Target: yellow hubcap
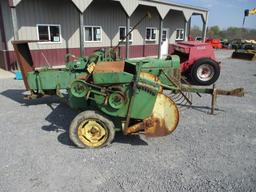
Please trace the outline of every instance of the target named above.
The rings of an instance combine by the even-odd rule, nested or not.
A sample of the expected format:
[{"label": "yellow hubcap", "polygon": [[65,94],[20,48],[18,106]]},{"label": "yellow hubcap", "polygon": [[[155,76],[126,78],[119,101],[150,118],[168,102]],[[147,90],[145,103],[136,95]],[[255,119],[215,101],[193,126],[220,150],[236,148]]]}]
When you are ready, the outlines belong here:
[{"label": "yellow hubcap", "polygon": [[78,128],[78,136],[81,142],[86,145],[90,147],[99,147],[105,143],[107,139],[109,134],[107,129],[99,122],[97,120],[89,119],[90,120],[86,120],[81,123]]}]

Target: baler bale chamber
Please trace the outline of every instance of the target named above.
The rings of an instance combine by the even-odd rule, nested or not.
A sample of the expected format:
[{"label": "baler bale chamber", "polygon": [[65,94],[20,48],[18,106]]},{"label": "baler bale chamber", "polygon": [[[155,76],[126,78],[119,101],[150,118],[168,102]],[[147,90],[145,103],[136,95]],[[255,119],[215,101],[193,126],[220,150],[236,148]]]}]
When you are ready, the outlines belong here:
[{"label": "baler bale chamber", "polygon": [[67,94],[67,102],[71,108],[78,109],[82,112],[77,115],[70,124],[69,132],[70,138],[78,147],[85,148],[96,148],[103,147],[111,143],[114,138],[116,131],[122,131],[124,135],[143,134],[150,137],[157,137],[169,135],[176,129],[179,121],[179,110],[175,102],[172,97],[166,95],[165,89],[174,94],[180,94],[190,105],[192,103],[185,93],[188,92],[211,94],[213,110],[217,95],[224,95],[243,96],[243,89],[236,89],[231,91],[203,88],[192,87],[181,83],[180,61],[178,56],[169,56],[168,60],[160,59],[125,60],[117,60],[107,56],[100,51],[96,51],[92,56],[76,58],[73,61],[67,62],[65,67],[61,69],[54,69],[50,67],[39,69],[35,69],[29,48],[28,41],[14,41],[13,43],[18,62],[22,71],[23,78],[26,88],[30,93],[27,98],[34,99],[51,95],[56,95],[62,98],[66,98],[62,90],[66,90]]}]

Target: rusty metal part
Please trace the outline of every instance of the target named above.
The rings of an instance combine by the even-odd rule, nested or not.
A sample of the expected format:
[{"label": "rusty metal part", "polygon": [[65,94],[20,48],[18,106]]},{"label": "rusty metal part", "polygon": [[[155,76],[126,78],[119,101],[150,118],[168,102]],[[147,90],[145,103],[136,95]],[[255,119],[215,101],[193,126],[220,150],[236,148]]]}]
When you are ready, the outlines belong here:
[{"label": "rusty metal part", "polygon": [[92,74],[82,74],[84,75],[80,75],[75,79],[79,80],[83,80],[87,81],[88,79],[91,75]]},{"label": "rusty metal part", "polygon": [[[133,94],[130,101],[128,109],[126,121],[125,126],[123,129],[123,133],[125,134],[129,134],[128,131],[130,123],[131,113],[137,89],[143,86],[146,89],[150,90],[154,89],[154,88],[150,86],[150,87],[143,85],[140,84],[139,81],[140,78],[144,78],[155,82],[160,82],[159,78],[156,76],[155,75],[144,72],[141,72],[142,63],[140,63],[138,69],[137,74],[136,72],[135,81],[133,83]],[[159,92],[159,94],[163,92],[163,91],[162,87],[158,92]]]},{"label": "rusty metal part", "polygon": [[[145,72],[141,72],[140,74],[140,78],[142,78],[150,80],[154,82],[156,82],[161,83],[161,82],[158,76]],[[155,88],[149,85],[138,83],[138,87],[145,87],[149,89],[149,90],[153,89],[151,90],[155,90]],[[161,87],[159,91],[161,93],[163,92],[163,88]]]},{"label": "rusty metal part", "polygon": [[137,88],[138,88],[137,85],[139,81],[141,71],[142,63],[139,63],[137,70],[137,72],[135,76],[135,81],[133,83],[132,94],[129,104],[127,114],[125,125],[125,127],[123,129],[123,133],[126,134],[127,132],[128,127],[129,127],[131,116],[132,108],[134,104]]},{"label": "rusty metal part", "polygon": [[31,42],[37,42],[35,41],[12,41],[13,46],[14,48],[18,63],[19,63],[20,69],[22,73],[23,80],[26,88],[26,90],[30,90],[27,79],[27,73],[32,71],[34,70],[32,57],[30,51],[28,43]]},{"label": "rusty metal part", "polygon": [[215,106],[216,104],[217,96],[215,86],[215,84],[213,84],[213,90],[211,104],[211,113],[209,114],[214,115]]},{"label": "rusty metal part", "polygon": [[238,89],[229,90],[231,91],[218,89],[216,91],[217,96],[218,95],[232,96],[243,97],[245,95],[244,88],[236,88]]},{"label": "rusty metal part", "polygon": [[98,62],[94,69],[94,73],[111,72],[122,72],[124,71],[125,61],[114,61],[110,62]]},{"label": "rusty metal part", "polygon": [[141,72],[140,75],[141,79],[142,78],[148,79],[155,82],[159,82],[160,83],[159,77],[155,75],[151,74],[147,72]]},{"label": "rusty metal part", "polygon": [[245,94],[244,88],[239,88],[231,90],[226,90],[216,89],[215,86],[216,88],[215,83],[213,86],[211,96],[212,94],[211,109],[211,113],[209,114],[214,115],[215,108],[217,99],[218,94],[219,95],[228,96],[232,96],[243,97]]},{"label": "rusty metal part", "polygon": [[192,101],[190,101],[190,100],[182,90],[180,86],[178,81],[173,77],[168,76],[162,69],[161,71],[170,82],[178,88],[179,88],[178,91],[189,104],[190,105],[192,105]]},{"label": "rusty metal part", "polygon": [[[184,87],[181,92],[179,91],[171,91],[168,93],[167,94],[178,106],[181,112],[184,109],[191,107],[192,102],[193,98],[193,97],[192,93],[188,92],[189,91],[184,91]],[[181,75],[179,79],[181,80],[180,83],[181,84],[180,87],[182,86],[181,82],[185,82],[185,84],[189,86],[190,87],[191,87],[190,83],[185,79],[186,78],[182,76]],[[183,96],[184,94],[185,96],[185,97]],[[174,77],[176,77],[175,75]]]},{"label": "rusty metal part", "polygon": [[175,130],[178,124],[179,120],[179,111],[174,101],[173,101],[162,93],[158,93],[154,108],[152,112],[152,115],[141,122],[127,128],[125,134],[135,134],[142,133],[150,137],[159,137],[168,135]]},{"label": "rusty metal part", "polygon": [[218,94],[219,95],[228,96],[232,96],[243,97],[245,94],[244,88],[237,88],[232,90],[228,90],[216,89],[216,87],[217,86],[213,85],[213,88],[209,88],[195,87],[183,86],[181,87],[182,91],[187,92],[195,93],[200,95],[201,93],[204,94],[210,94],[212,96],[211,109],[211,114],[214,114],[214,110]]},{"label": "rusty metal part", "polygon": [[151,93],[158,92],[158,88],[153,86],[154,85],[147,85],[149,84],[139,82],[137,85],[137,88],[144,90],[148,92],[153,92]]}]

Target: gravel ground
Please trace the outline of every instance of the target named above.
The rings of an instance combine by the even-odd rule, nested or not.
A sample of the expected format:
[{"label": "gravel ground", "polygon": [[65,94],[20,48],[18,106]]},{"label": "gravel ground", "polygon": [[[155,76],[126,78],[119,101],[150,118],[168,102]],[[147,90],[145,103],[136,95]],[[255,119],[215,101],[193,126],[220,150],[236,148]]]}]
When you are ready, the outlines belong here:
[{"label": "gravel ground", "polygon": [[245,98],[227,97],[219,97],[215,116],[208,115],[210,103],[210,96],[204,96],[200,98],[194,95],[193,102],[193,107],[182,111],[180,123],[176,131],[171,135],[163,138],[125,137],[119,134],[113,144],[109,147],[97,150],[84,150],[75,148],[68,138],[67,130],[70,122],[76,114],[63,104],[59,104],[57,98],[48,98],[30,102],[22,100],[23,83],[12,79],[0,80],[0,155],[0,192],[33,191],[41,192],[82,191],[107,191],[111,192],[128,191],[197,191],[242,191],[256,191],[256,63],[229,59],[231,51],[216,51],[217,56],[222,62],[222,73],[217,85],[222,88],[244,87],[247,92]]}]

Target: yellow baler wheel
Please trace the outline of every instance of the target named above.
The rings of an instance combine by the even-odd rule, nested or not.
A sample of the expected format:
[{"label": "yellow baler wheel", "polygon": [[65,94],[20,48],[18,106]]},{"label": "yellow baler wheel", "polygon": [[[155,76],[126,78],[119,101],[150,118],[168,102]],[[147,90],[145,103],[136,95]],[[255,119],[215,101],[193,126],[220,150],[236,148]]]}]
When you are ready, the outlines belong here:
[{"label": "yellow baler wheel", "polygon": [[81,148],[100,148],[109,145],[113,140],[115,135],[115,131],[113,122],[98,111],[84,111],[77,115],[73,120],[70,126],[69,133],[70,138],[76,146],[80,147]]}]

